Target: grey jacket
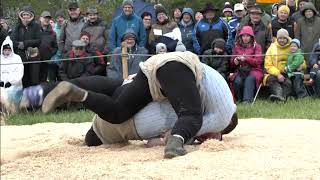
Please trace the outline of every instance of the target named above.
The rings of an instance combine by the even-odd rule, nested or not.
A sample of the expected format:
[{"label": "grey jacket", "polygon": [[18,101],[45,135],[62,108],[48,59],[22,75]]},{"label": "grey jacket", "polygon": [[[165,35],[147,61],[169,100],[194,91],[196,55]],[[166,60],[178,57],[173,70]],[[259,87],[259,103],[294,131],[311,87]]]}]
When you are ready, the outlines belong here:
[{"label": "grey jacket", "polygon": [[[145,56],[138,56],[133,54],[148,54],[148,50],[143,47],[140,47],[136,46],[131,49],[133,50],[128,50],[128,53],[134,55],[129,55],[128,60],[128,74],[134,74],[138,72],[140,68],[139,67],[139,63],[144,61],[149,57]],[[122,60],[121,55],[116,55],[111,57],[111,63],[107,68],[107,76],[113,79],[123,79]],[[121,54],[121,47],[117,47],[119,48],[114,49],[112,54]]]}]

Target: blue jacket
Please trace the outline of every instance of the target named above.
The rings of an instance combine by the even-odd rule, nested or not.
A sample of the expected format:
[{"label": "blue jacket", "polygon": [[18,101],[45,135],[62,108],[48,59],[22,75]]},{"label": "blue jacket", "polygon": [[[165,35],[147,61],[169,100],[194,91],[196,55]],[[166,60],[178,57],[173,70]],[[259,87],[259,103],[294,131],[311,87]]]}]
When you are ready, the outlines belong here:
[{"label": "blue jacket", "polygon": [[222,18],[216,17],[215,16],[214,22],[210,24],[206,19],[203,19],[196,24],[194,30],[195,30],[193,34],[193,46],[196,54],[201,54],[206,50],[211,48],[211,44],[215,39],[220,38],[224,39],[227,43],[226,44],[226,50],[229,54],[232,50],[231,33],[229,26]]},{"label": "blue jacket", "polygon": [[237,31],[238,26],[239,27],[241,20],[240,18],[234,16],[228,23],[228,24],[230,28],[231,34],[232,34],[231,37],[231,44],[233,45],[235,43],[235,39]]},{"label": "blue jacket", "polygon": [[128,28],[129,29],[133,29],[135,33],[136,35],[137,33],[137,43],[140,47],[144,47],[146,42],[146,34],[142,19],[134,13],[128,16],[127,16],[122,13],[121,15],[115,18],[112,22],[111,31],[110,29],[109,38],[109,46],[110,50],[114,50],[116,47],[120,47],[121,45],[121,38]]},{"label": "blue jacket", "polygon": [[191,8],[184,8],[182,14],[183,15],[185,13],[189,13],[191,15],[192,19],[190,23],[186,24],[185,24],[182,19],[178,24],[179,30],[180,28],[182,38],[182,42],[185,46],[188,51],[193,52],[194,52],[193,43],[193,37],[192,37],[194,30],[195,22],[194,24],[193,12]]},{"label": "blue jacket", "polygon": [[312,53],[310,54],[309,65],[311,69],[315,64],[319,63],[317,62],[319,59],[319,57],[320,55],[315,53],[315,50],[320,48],[320,42],[319,42],[315,44],[312,50]]}]

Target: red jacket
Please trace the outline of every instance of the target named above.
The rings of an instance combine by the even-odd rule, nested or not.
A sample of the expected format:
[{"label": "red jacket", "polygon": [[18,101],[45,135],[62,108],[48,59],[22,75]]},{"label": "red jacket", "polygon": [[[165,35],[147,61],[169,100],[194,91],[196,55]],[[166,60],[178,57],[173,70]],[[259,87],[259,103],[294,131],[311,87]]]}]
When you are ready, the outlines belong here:
[{"label": "red jacket", "polygon": [[[239,56],[233,56],[231,59],[230,63],[231,69],[234,69],[234,74],[229,78],[232,82],[238,74],[239,72],[239,67],[242,65],[249,65],[251,68],[250,75],[252,75],[256,77],[256,86],[259,87],[263,77],[263,69],[262,71],[263,57],[261,56],[250,56],[251,55],[261,55],[262,53],[262,49],[261,47],[258,43],[254,42],[252,47],[244,47],[238,42],[237,41],[233,50],[233,55],[245,56],[246,58],[246,60],[242,62],[241,61],[239,65],[235,65],[234,60],[234,59]],[[248,56],[245,55],[250,55]]]}]

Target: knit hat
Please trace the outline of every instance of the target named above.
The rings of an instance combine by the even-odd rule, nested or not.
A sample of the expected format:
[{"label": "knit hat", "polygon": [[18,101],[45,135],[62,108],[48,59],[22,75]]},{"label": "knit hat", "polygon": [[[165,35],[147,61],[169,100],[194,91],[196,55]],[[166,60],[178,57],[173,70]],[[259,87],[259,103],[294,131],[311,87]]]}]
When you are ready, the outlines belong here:
[{"label": "knit hat", "polygon": [[159,13],[163,13],[167,15],[167,12],[165,8],[160,4],[157,4],[154,6],[155,10],[156,18]]},{"label": "knit hat", "polygon": [[278,8],[278,12],[284,11],[288,13],[289,15],[290,13],[290,8],[286,5],[280,5]]},{"label": "knit hat", "polygon": [[64,17],[64,12],[61,8],[60,10],[56,11],[55,16],[55,18],[59,17],[63,17],[64,19],[65,15]]},{"label": "knit hat", "polygon": [[3,44],[3,50],[7,49],[11,49],[12,50],[9,44],[5,44],[4,46]]},{"label": "knit hat", "polygon": [[221,38],[219,38],[215,39],[212,43],[211,46],[212,50],[214,48],[218,48],[224,50],[225,50],[225,46],[226,44],[225,40]]},{"label": "knit hat", "polygon": [[185,52],[186,50],[186,48],[184,44],[180,41],[178,41],[176,47],[175,51],[181,52]]},{"label": "knit hat", "polygon": [[293,42],[294,43],[299,47],[297,48],[300,48],[300,44],[301,45],[299,40],[298,39],[294,39],[290,42],[290,46]]},{"label": "knit hat", "polygon": [[229,12],[233,13],[233,10],[231,5],[230,2],[225,2],[224,9],[223,10],[223,14],[225,12]]},{"label": "knit hat", "polygon": [[134,7],[133,1],[131,0],[124,0],[122,4],[122,7],[126,5],[131,5],[129,6]]},{"label": "knit hat", "polygon": [[121,40],[123,41],[127,39],[132,38],[137,39],[136,33],[135,33],[133,29],[128,29],[123,35]]},{"label": "knit hat", "polygon": [[285,29],[282,28],[278,30],[277,33],[277,38],[284,37],[288,39],[290,39],[288,31]]},{"label": "knit hat", "polygon": [[165,49],[166,52],[167,50],[167,49],[166,45],[162,43],[158,43],[156,46],[156,54],[157,54],[161,51],[159,50]]}]

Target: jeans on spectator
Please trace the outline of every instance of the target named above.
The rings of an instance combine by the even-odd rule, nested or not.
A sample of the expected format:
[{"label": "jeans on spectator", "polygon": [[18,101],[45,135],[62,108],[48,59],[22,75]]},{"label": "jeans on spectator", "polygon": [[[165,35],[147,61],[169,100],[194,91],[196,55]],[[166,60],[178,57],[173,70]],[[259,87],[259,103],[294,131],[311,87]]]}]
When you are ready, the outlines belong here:
[{"label": "jeans on spectator", "polygon": [[250,75],[244,78],[243,78],[239,75],[238,74],[234,81],[234,87],[237,99],[237,101],[244,101],[249,102],[253,101],[255,89],[256,89],[256,80],[255,76]]}]

